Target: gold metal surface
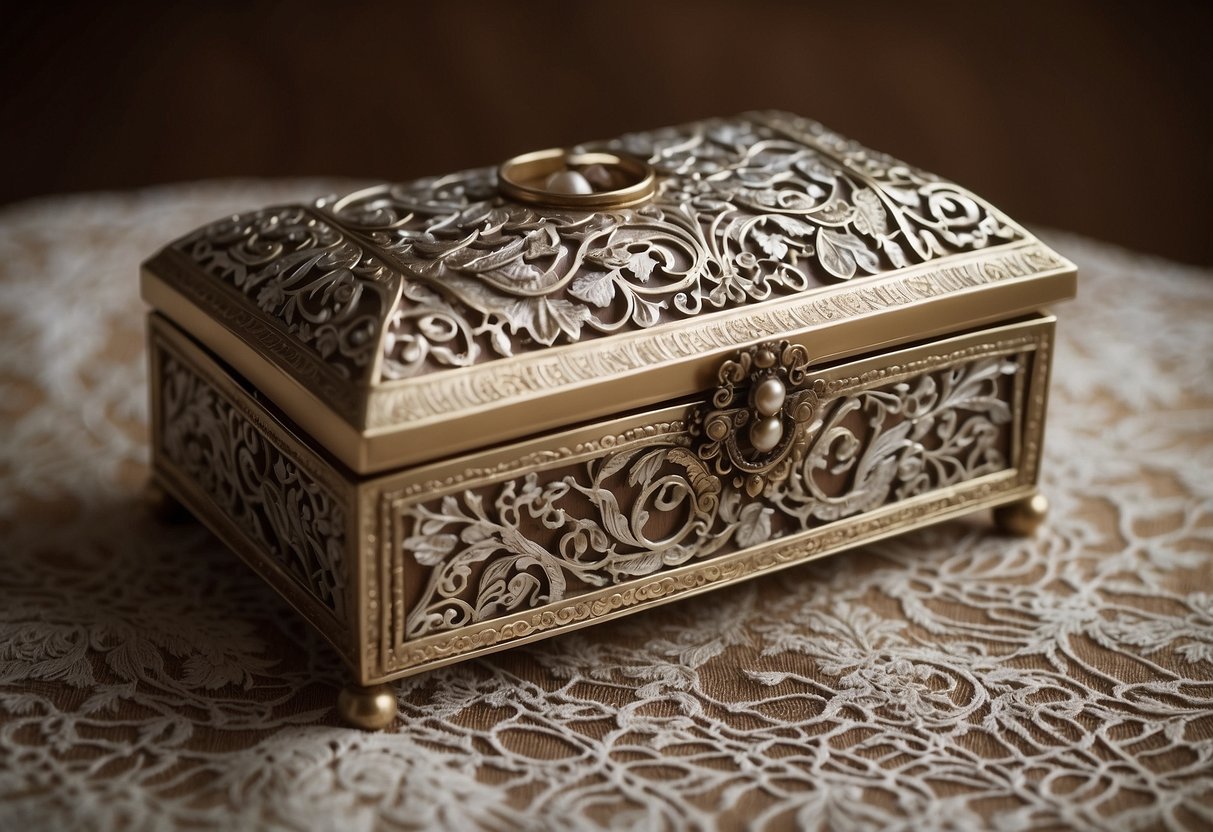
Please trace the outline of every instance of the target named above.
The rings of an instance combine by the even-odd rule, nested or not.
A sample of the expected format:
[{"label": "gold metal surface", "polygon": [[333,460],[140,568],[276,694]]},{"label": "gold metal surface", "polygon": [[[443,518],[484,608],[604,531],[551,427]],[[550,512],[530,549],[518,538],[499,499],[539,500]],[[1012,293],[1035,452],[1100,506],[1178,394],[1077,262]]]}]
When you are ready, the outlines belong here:
[{"label": "gold metal surface", "polygon": [[[788,114],[757,113],[632,136],[573,153],[645,158],[656,172],[656,192],[646,206],[572,213],[504,199],[493,170],[473,171],[241,215],[213,224],[173,244],[144,264],[143,297],[234,367],[352,470],[368,475],[433,460],[567,424],[693,394],[707,386],[721,359],[756,342],[784,338],[807,349],[815,362],[829,361],[1023,314],[1074,295],[1074,267],[975,196]],[[554,164],[554,151],[514,166]]]},{"label": "gold metal surface", "polygon": [[[149,376],[151,388],[151,458],[154,487],[186,507],[325,636],[348,662],[356,653],[354,626],[362,600],[355,594],[356,581],[349,579],[349,567],[357,541],[356,484],[309,447],[307,437],[297,435],[200,347],[164,318],[155,313],[148,316]],[[328,572],[340,588],[340,599],[321,597],[300,560],[292,563],[299,540],[317,537],[294,525],[301,517],[286,513],[287,504],[299,513],[298,490],[301,483],[329,494],[342,509],[343,521],[327,527],[320,545],[331,560]],[[229,443],[227,453],[196,459],[196,464],[209,468],[210,487],[180,463],[180,455],[172,453],[167,437],[171,430],[169,410],[173,396],[166,389],[166,378],[185,372],[195,377],[199,393],[186,408],[172,408],[194,426],[190,429],[216,451],[215,444]],[[279,539],[286,544],[269,547],[265,535],[255,535],[253,525],[240,519],[248,514],[250,501],[277,510],[279,521],[287,524]],[[272,481],[260,480],[249,468],[252,459],[271,452],[292,484],[290,489],[275,489]],[[212,486],[217,482],[230,482],[230,493],[222,500]],[[277,495],[267,505],[264,495]]]},{"label": "gold metal surface", "polygon": [[[648,201],[656,191],[656,177],[653,168],[641,161],[625,155],[597,152],[574,153],[561,149],[549,149],[520,155],[503,163],[498,170],[498,189],[504,197],[517,202],[540,207],[581,211],[593,211],[634,207]],[[582,177],[593,190],[587,193],[554,192],[548,184],[553,176],[566,172],[581,172],[595,169],[606,174],[606,181],[589,182],[586,177]]]},{"label": "gold metal surface", "polygon": [[[865,288],[846,283],[806,298],[692,320],[651,333],[635,333],[520,356],[502,367],[498,362],[364,389],[363,409],[344,415],[272,360],[281,344],[268,338],[262,350],[237,333],[244,318],[234,317],[229,327],[191,303],[180,283],[163,280],[170,251],[155,258],[143,271],[143,296],[150,304],[197,337],[254,384],[349,468],[363,474],[382,473],[583,420],[650,405],[706,389],[721,361],[740,347],[781,335],[806,348],[816,361],[825,362],[1022,315],[1072,297],[1077,286],[1074,267],[1035,242],[1011,246],[1003,253],[955,259],[947,269],[912,269]],[[382,426],[358,429],[356,412],[366,413],[365,422]]]},{"label": "gold metal surface", "polygon": [[[273,414],[173,325],[151,315],[154,391],[153,467],[158,479],[328,636],[355,668],[362,684],[385,681],[463,658],[581,626],[821,556],[951,516],[1026,498],[1035,493],[1053,320],[1044,316],[812,370],[804,381],[819,396],[823,423],[813,428],[804,455],[816,469],[825,434],[849,423],[833,419],[853,396],[909,383],[919,397],[941,383],[990,384],[980,379],[1006,378],[993,390],[1008,407],[1004,433],[958,472],[959,481],[927,483],[923,492],[854,503],[855,485],[824,502],[773,490],[754,502],[756,515],[737,502],[723,528],[711,523],[737,490],[695,463],[693,427],[700,407],[711,404],[709,393],[697,402],[673,405],[367,480],[357,480],[324,462],[324,452]],[[595,479],[609,466],[644,489],[647,476],[668,484],[679,469],[702,514],[705,535],[684,564],[657,562],[639,568],[634,544],[614,543],[616,555],[637,565],[598,588],[569,589],[536,605],[504,610],[453,629],[422,624],[425,604],[444,603],[439,596],[424,601],[425,571],[418,565],[440,551],[408,531],[428,501],[440,507],[477,504],[466,495],[512,488],[515,495],[555,486],[563,479],[594,491]],[[166,454],[163,379],[177,373],[160,357],[169,354],[212,388],[230,410],[224,420],[240,415],[262,444],[288,456],[289,466],[313,476],[342,501],[346,525],[328,532],[340,553],[333,565],[347,594],[342,618],[284,564],[282,552],[270,552],[235,518],[248,509],[211,496]],[[766,541],[755,524],[766,515],[773,533],[780,523],[793,522],[802,510],[808,527]],[[642,473],[652,452],[676,466]],[[898,448],[887,440],[856,435],[862,447]],[[583,525],[588,519],[571,506],[564,516]],[[845,500],[851,507],[834,516],[830,501]],[[893,437],[897,429],[897,417],[879,430]],[[541,550],[554,566],[559,548]],[[621,485],[617,499],[629,499],[629,486]]]},{"label": "gold metal surface", "polygon": [[[961,479],[890,503],[854,502],[851,512],[823,520],[810,513],[806,530],[734,552],[719,548],[737,531],[707,524],[702,542],[694,544],[690,563],[627,579],[623,572],[604,587],[550,600],[536,608],[484,622],[473,620],[451,632],[422,633],[409,620],[417,617],[417,581],[425,581],[414,560],[436,557],[433,545],[409,530],[409,523],[433,523],[438,515],[417,514],[417,507],[436,500],[440,514],[453,519],[475,504],[494,505],[504,486],[511,494],[540,493],[550,472],[589,467],[574,487],[599,493],[594,474],[626,455],[663,452],[685,467],[680,479],[706,518],[719,511],[719,500],[737,491],[691,465],[696,404],[671,406],[369,481],[361,490],[363,557],[377,556],[363,564],[363,595],[377,600],[365,610],[362,679],[369,682],[393,678],[443,663],[596,621],[894,534],[942,518],[1015,500],[1035,492],[1053,318],[1038,317],[813,371],[805,383],[821,392],[823,413],[855,392],[927,378],[928,374],[998,359],[1000,367],[1015,356],[1016,371],[1001,394],[1008,404],[1005,460],[1000,466],[956,469]],[[793,517],[791,504],[776,491],[754,504],[757,509]],[[535,540],[525,551],[556,568],[563,555]],[[855,459],[875,444],[896,451],[890,441],[859,437]],[[445,540],[458,540],[462,529],[438,525],[430,531]],[[486,531],[519,541],[518,530],[497,533],[484,526],[466,538],[481,541]],[[589,520],[571,507],[563,516],[583,527]],[[482,605],[474,596],[457,602],[472,611]],[[628,528],[628,520],[613,520],[611,529]],[[643,457],[634,457],[621,465],[645,465]],[[613,551],[626,552],[630,546],[616,541]],[[805,456],[815,465],[818,458],[810,447]],[[623,466],[617,476],[632,477]],[[624,500],[626,487],[614,499]]]},{"label": "gold metal surface", "polygon": [[479,626],[473,625],[452,634],[442,634],[412,641],[387,654],[387,664],[372,664],[371,679],[389,681],[607,621],[645,609],[694,596],[750,578],[810,562],[929,525],[1032,496],[1035,488],[1016,484],[1013,477],[999,476],[948,490],[908,507],[889,507],[874,511],[860,519],[821,529],[795,539],[781,540],[720,558],[709,564],[683,567],[624,588],[609,587],[579,596],[575,600],[503,617]]},{"label": "gold metal surface", "polygon": [[[756,113],[516,158],[502,166],[236,215],[181,238],[144,264],[141,290],[149,303],[154,487],[185,505],[331,640],[365,687],[686,597],[981,508],[995,508],[1000,528],[1030,535],[1048,506],[1037,490],[1054,324],[1043,308],[1075,293],[1075,267],[973,194],[786,113]],[[397,707],[390,689],[361,687],[343,692],[339,709],[346,721],[372,730],[390,724]]]},{"label": "gold metal surface", "polygon": [[[718,373],[719,386],[712,396],[712,409],[704,408],[696,415],[692,429],[698,441],[697,456],[712,464],[715,475],[730,478],[734,488],[742,489],[753,498],[765,489],[780,485],[802,456],[811,420],[817,415],[820,396],[824,391],[824,383],[806,388],[804,384],[809,364],[808,352],[801,346],[782,341],[756,345],[723,362]],[[739,394],[738,387],[744,383],[749,387],[746,395]]]},{"label": "gold metal surface", "polygon": [[351,684],[342,688],[338,695],[337,706],[339,714],[344,721],[351,726],[365,730],[381,730],[388,727],[395,721],[398,709],[395,691],[390,685],[380,684],[365,687]]},{"label": "gold metal surface", "polygon": [[993,518],[996,525],[1004,533],[1026,537],[1034,535],[1047,518],[1049,507],[1048,499],[1042,493],[1034,493],[1029,497],[995,508]]}]

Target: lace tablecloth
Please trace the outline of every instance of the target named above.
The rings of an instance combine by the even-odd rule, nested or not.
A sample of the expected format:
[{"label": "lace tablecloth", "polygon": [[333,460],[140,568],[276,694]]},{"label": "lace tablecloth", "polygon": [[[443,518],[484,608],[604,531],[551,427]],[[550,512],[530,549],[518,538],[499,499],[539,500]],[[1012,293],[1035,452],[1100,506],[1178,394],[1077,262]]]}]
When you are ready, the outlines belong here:
[{"label": "lace tablecloth", "polygon": [[1047,239],[1081,266],[1080,300],[1063,307],[1043,480],[1054,510],[1047,528],[1031,541],[996,536],[985,515],[943,525],[698,598],[398,683],[402,719],[391,732],[375,734],[341,728],[332,705],[345,673],[329,647],[200,526],[158,527],[140,508],[146,456],[146,391],[137,264],[166,240],[224,213],[323,192],[324,182],[227,183],[47,200],[8,208],[0,218],[0,829],[66,829],[679,828],[1093,829],[1208,828],[1213,821],[1213,275],[1060,234]]}]

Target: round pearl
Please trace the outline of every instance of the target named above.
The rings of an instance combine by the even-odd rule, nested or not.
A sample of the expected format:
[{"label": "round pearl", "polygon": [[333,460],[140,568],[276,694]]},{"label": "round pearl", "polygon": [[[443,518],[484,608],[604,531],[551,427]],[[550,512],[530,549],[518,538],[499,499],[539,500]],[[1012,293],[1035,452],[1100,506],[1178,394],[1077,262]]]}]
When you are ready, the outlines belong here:
[{"label": "round pearl", "polygon": [[754,406],[763,417],[768,417],[780,412],[786,397],[786,391],[782,382],[777,378],[768,378],[759,384],[754,393]]},{"label": "round pearl", "polygon": [[749,434],[751,443],[757,451],[767,453],[778,445],[782,437],[783,429],[780,419],[776,416],[771,416],[754,423],[751,427]]},{"label": "round pearl", "polygon": [[554,193],[571,194],[590,194],[594,192],[591,184],[581,173],[571,170],[553,172],[545,181],[545,189]]}]

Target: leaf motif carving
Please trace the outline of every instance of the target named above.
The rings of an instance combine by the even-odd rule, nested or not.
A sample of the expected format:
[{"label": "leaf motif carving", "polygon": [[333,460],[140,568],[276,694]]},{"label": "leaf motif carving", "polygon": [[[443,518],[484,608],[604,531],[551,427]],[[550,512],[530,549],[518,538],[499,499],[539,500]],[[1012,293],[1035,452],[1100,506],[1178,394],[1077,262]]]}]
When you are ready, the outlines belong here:
[{"label": "leaf motif carving", "polygon": [[432,566],[441,562],[455,547],[460,539],[452,534],[430,534],[428,535],[416,535],[405,539],[404,546],[413,553],[414,558],[423,565]]},{"label": "leaf motif carving", "polygon": [[[412,331],[416,319],[431,313],[427,301],[407,295],[408,311],[388,324],[407,330],[383,343],[408,349],[410,361],[387,363],[396,378],[577,341],[587,328],[599,333],[635,331],[714,310],[734,308],[813,290],[823,282],[855,279],[1018,238],[1020,233],[970,194],[790,115],[768,114],[760,117],[696,123],[673,129],[632,135],[606,146],[649,159],[662,179],[657,198],[638,208],[568,215],[532,209],[497,197],[492,170],[476,170],[401,186],[338,202],[333,216],[359,233],[372,236],[412,278],[425,282],[441,299],[432,312],[460,332],[481,335],[433,344],[427,334]],[[248,267],[211,245],[196,254],[239,285],[257,285]],[[341,339],[316,332],[325,356],[337,360]],[[287,301],[276,286],[265,289],[264,303],[278,311]],[[264,262],[267,255],[258,248],[244,258]]]},{"label": "leaf motif carving", "polygon": [[614,300],[616,293],[614,281],[610,273],[602,272],[590,272],[579,276],[571,284],[569,294],[588,303],[600,308],[609,306]]},{"label": "leaf motif carving", "polygon": [[[430,573],[420,600],[407,616],[410,638],[458,627],[517,610],[722,553],[747,548],[916,495],[1007,468],[1005,407],[1013,394],[1015,377],[1027,371],[1022,358],[980,358],[818,402],[808,445],[788,476],[757,497],[746,498],[738,487],[726,487],[700,456],[676,437],[658,435],[579,465],[532,472],[481,491],[467,491],[405,507],[403,518],[415,531],[403,544]],[[824,384],[807,382],[812,390],[824,393]],[[730,379],[733,367],[722,366],[721,372]],[[477,562],[485,565],[473,582]]]},{"label": "leaf motif carving", "polygon": [[742,510],[739,524],[735,537],[738,547],[748,547],[762,544],[770,540],[772,533],[771,519],[774,511],[758,502],[754,502],[746,505]]},{"label": "leaf motif carving", "polygon": [[853,278],[859,268],[873,275],[879,271],[879,260],[868,248],[864,241],[852,234],[823,227],[819,232],[817,238],[817,251],[822,266],[834,276],[844,280]]},{"label": "leaf motif carving", "polygon": [[578,338],[583,324],[591,318],[588,308],[563,300],[553,300],[543,297],[517,299],[505,311],[505,317],[512,331],[525,333],[541,344],[552,345],[562,333],[572,341]]}]

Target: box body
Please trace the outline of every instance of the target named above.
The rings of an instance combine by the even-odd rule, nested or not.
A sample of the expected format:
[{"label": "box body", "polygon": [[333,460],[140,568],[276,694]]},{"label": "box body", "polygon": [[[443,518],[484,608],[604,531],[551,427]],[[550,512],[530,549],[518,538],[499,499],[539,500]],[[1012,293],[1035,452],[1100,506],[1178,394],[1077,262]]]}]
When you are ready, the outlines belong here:
[{"label": "box body", "polygon": [[[1045,306],[1074,294],[1075,268],[979,198],[792,115],[767,112],[624,137],[589,151],[544,151],[502,166],[234,216],[175,242],[145,264],[142,289],[149,304],[154,476],[315,625],[369,685],[639,610],[974,510],[1022,501],[1036,492],[1054,323]],[[561,177],[583,177],[582,194],[564,193]]]},{"label": "box body", "polygon": [[811,372],[821,424],[808,441],[802,461],[779,486],[753,500],[720,479],[696,453],[691,427],[708,397],[587,425],[396,473],[364,478],[346,471],[172,323],[153,313],[149,327],[154,386],[153,468],[160,480],[332,641],[365,684],[385,681],[712,589],[967,512],[1019,499],[1033,492],[1038,474],[1054,319],[1042,315],[820,367]]}]

